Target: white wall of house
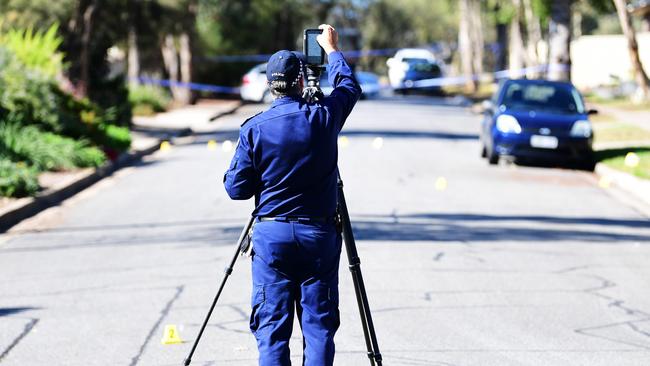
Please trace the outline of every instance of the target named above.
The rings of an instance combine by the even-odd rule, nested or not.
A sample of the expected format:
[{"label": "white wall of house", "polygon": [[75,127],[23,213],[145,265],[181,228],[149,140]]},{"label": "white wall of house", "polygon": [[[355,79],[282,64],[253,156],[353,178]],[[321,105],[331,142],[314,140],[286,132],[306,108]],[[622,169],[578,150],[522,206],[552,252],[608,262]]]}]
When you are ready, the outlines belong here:
[{"label": "white wall of house", "polygon": [[[571,47],[572,69],[572,81],[579,89],[589,89],[599,86],[612,84],[616,81],[612,76],[619,78],[623,81],[633,80],[632,71],[626,40],[623,35],[596,35],[592,36],[582,36],[573,41]],[[637,33],[637,39],[641,60],[647,73],[650,73],[650,33]]]}]

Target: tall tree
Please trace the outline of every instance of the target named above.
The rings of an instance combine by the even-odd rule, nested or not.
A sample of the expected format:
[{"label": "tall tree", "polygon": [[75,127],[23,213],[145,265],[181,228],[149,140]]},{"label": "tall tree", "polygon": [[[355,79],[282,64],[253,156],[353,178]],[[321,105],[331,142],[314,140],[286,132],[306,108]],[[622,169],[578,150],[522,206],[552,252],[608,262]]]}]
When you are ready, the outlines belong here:
[{"label": "tall tree", "polygon": [[640,60],[637,40],[635,31],[633,27],[631,18],[627,10],[627,5],[625,0],[613,0],[616,7],[618,16],[620,21],[623,32],[627,40],[628,50],[633,69],[635,80],[638,88],[640,100],[646,100],[650,99],[650,82],[646,73]]},{"label": "tall tree", "polygon": [[129,12],[128,17],[128,33],[127,46],[128,50],[127,69],[127,74],[129,85],[136,85],[138,82],[138,78],[140,75],[140,55],[138,41],[138,25],[140,22],[140,10],[138,6],[138,2],[135,0],[128,0],[128,8]]},{"label": "tall tree", "polygon": [[528,56],[529,66],[536,66],[543,62],[544,62],[544,55],[540,55],[538,52],[539,45],[542,40],[542,34],[540,20],[538,16],[536,16],[533,6],[532,0],[523,0],[524,11],[526,23],[527,35],[527,45],[526,47]]},{"label": "tall tree", "polygon": [[550,80],[571,80],[571,58],[570,53],[571,31],[572,6],[575,0],[550,0],[549,45],[549,68],[547,76]]},{"label": "tall tree", "polygon": [[473,0],[459,0],[459,23],[458,44],[460,56],[462,72],[466,79],[465,84],[465,88],[468,93],[472,93],[476,91],[478,86],[477,82],[474,78],[474,66],[473,61],[474,57],[472,43],[473,30],[472,27],[472,5]]},{"label": "tall tree", "polygon": [[481,1],[472,1],[470,4],[470,16],[472,35],[472,43],[473,63],[474,73],[478,75],[482,74],[483,72],[484,50],[485,44],[483,32],[483,24],[481,16]]},{"label": "tall tree", "polygon": [[523,76],[522,70],[527,63],[527,59],[524,44],[521,26],[522,18],[522,7],[521,0],[512,0],[514,10],[510,25],[509,42],[509,63],[510,75],[514,78]]}]

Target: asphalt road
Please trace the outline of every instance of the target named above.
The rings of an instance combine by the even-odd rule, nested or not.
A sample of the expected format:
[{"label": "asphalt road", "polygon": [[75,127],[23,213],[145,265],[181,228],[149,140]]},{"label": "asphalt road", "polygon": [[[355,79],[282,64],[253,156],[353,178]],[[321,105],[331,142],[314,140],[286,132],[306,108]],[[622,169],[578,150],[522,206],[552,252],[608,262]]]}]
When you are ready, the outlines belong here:
[{"label": "asphalt road", "polygon": [[[433,99],[417,98],[361,101],[349,119],[340,142],[340,166],[378,336],[386,365],[604,365],[650,365],[650,220],[599,187],[593,174],[569,170],[508,165],[490,167],[479,157],[478,118],[464,109]],[[49,210],[0,237],[0,364],[7,365],[180,365],[188,351],[234,249],[233,244],[252,208],[252,202],[230,202],[220,181],[233,153],[223,141],[235,139],[239,124],[262,107],[246,106],[194,136],[108,178],[60,206]],[[255,341],[247,329],[250,293],[250,265],[240,259],[195,356],[193,365],[256,365]],[[337,337],[336,365],[368,365],[348,267],[341,265],[341,327]],[[164,325],[175,324],[185,344],[161,345]],[[297,324],[292,345],[294,364],[301,364],[301,339]],[[206,142],[216,138],[217,149],[208,149]]]}]

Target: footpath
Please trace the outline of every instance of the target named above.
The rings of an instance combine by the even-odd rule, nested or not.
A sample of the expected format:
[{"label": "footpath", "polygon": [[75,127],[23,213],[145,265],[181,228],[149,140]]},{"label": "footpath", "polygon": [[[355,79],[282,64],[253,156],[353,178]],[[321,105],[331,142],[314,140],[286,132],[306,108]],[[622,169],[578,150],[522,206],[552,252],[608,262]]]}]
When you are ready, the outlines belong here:
[{"label": "footpath", "polygon": [[130,150],[122,154],[115,160],[95,169],[90,168],[66,172],[47,172],[39,176],[39,182],[43,190],[34,197],[29,197],[18,199],[9,199],[3,198],[0,202],[0,233],[4,232],[20,222],[50,207],[57,205],[102,179],[109,176],[119,169],[132,165],[148,155],[153,153],[161,148],[165,142],[177,137],[186,136],[212,127],[211,123],[221,116],[235,112],[243,103],[238,100],[205,100],[191,106],[176,109],[149,117],[134,116],[132,123],[132,144]]},{"label": "footpath", "polygon": [[[599,177],[599,183],[602,188],[617,188],[629,195],[628,201],[645,214],[650,217],[650,213],[647,207],[650,207],[650,180],[639,178],[633,175],[611,167],[601,162],[596,165],[595,172]],[[596,109],[602,114],[613,117],[617,121],[622,122],[650,132],[650,110],[632,111],[607,105],[599,104],[595,104]],[[626,142],[623,141],[610,147],[624,150],[627,148],[650,147],[650,141],[630,141]]]}]

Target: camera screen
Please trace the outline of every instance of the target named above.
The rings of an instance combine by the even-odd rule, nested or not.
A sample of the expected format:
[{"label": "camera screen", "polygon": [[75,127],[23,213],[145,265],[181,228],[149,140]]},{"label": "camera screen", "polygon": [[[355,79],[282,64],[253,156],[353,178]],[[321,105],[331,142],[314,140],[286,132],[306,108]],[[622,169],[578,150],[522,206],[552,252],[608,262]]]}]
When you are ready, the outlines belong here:
[{"label": "camera screen", "polygon": [[325,62],[322,58],[321,48],[316,38],[320,34],[316,33],[307,33],[307,48],[306,52],[307,58],[307,64],[322,64]]}]

